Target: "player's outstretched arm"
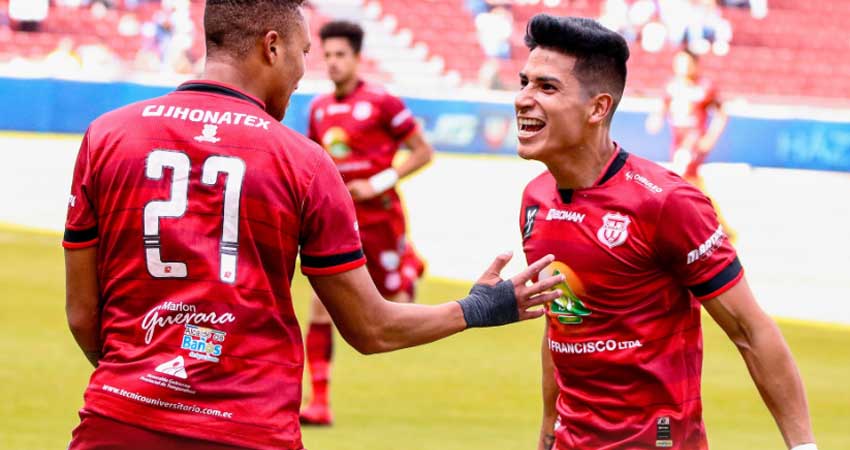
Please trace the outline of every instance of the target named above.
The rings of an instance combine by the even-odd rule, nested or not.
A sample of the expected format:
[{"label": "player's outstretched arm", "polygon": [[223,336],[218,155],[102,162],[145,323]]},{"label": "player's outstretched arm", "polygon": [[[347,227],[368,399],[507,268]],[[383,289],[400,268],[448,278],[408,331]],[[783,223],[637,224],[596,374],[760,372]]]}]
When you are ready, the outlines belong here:
[{"label": "player's outstretched arm", "polygon": [[410,149],[410,153],[406,159],[395,169],[398,174],[399,180],[417,171],[429,163],[433,159],[434,150],[430,144],[425,140],[422,131],[417,129],[408,136],[403,143]]},{"label": "player's outstretched arm", "polygon": [[335,275],[309,276],[310,282],[327,309],[344,339],[358,351],[365,354],[386,352],[436,341],[471,327],[494,326],[539,317],[544,313],[541,309],[529,309],[559,297],[559,291],[547,291],[563,280],[563,276],[550,277],[530,285],[526,284],[552,261],[553,257],[549,255],[532,264],[510,280],[502,280],[498,274],[511,258],[510,253],[499,256],[471,290],[469,296],[461,300],[435,305],[403,304],[386,301],[377,290],[366,269],[362,267]]},{"label": "player's outstretched arm", "polygon": [[552,450],[555,441],[554,430],[555,422],[557,417],[556,404],[559,389],[555,380],[554,367],[548,343],[549,324],[546,320],[546,325],[544,330],[541,349],[541,368],[543,413],[540,434],[537,450]]},{"label": "player's outstretched arm", "polygon": [[96,267],[96,258],[97,246],[80,249],[65,249],[66,285],[66,314],[69,327],[77,343],[92,365],[96,367],[101,356],[100,352],[99,333],[100,314],[98,286]]},{"label": "player's outstretched arm", "polygon": [[776,323],[760,308],[744,278],[728,291],[704,303],[705,308],[738,348],[763,399],[778,425],[786,444],[790,448],[804,444],[814,443],[814,439],[805,392],[800,374],[789,349]]}]

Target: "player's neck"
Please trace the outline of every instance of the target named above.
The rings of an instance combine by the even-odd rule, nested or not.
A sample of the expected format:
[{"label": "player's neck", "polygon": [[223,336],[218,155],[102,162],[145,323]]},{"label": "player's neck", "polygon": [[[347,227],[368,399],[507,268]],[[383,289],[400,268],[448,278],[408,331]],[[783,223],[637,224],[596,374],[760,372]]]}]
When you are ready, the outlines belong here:
[{"label": "player's neck", "polygon": [[616,150],[616,146],[605,129],[602,134],[576,147],[562,151],[557,160],[545,163],[555,179],[558,189],[578,189],[591,187],[597,181]]},{"label": "player's neck", "polygon": [[356,76],[354,76],[349,79],[334,85],[335,87],[334,95],[338,98],[342,98],[349,95],[356,89],[360,82],[360,79]]},{"label": "player's neck", "polygon": [[246,71],[242,70],[230,63],[216,60],[207,60],[205,69],[201,78],[229,85],[266,102],[266,93],[256,81],[255,77],[246,76]]}]

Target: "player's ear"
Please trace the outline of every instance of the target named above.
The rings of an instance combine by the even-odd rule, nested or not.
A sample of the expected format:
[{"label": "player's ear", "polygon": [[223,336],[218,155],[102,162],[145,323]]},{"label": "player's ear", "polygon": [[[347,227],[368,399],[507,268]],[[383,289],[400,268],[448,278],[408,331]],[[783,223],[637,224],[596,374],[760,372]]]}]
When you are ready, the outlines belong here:
[{"label": "player's ear", "polygon": [[262,42],[263,53],[264,57],[269,64],[274,64],[278,58],[283,58],[283,42],[278,32],[270,29],[263,37]]},{"label": "player's ear", "polygon": [[590,98],[588,106],[589,110],[588,122],[592,124],[596,124],[603,123],[609,116],[614,106],[614,100],[611,94],[602,92]]}]

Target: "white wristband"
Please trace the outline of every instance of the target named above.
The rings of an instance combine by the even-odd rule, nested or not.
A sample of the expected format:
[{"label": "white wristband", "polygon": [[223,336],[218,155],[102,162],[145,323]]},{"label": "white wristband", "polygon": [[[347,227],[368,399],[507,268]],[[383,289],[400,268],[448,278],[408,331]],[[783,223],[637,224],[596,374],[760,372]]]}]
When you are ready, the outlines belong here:
[{"label": "white wristband", "polygon": [[382,193],[394,187],[399,179],[398,173],[393,168],[389,168],[374,175],[367,180],[376,194]]},{"label": "white wristband", "polygon": [[790,450],[818,450],[816,444],[812,443],[806,443],[808,444],[803,444],[797,445],[791,448]]}]

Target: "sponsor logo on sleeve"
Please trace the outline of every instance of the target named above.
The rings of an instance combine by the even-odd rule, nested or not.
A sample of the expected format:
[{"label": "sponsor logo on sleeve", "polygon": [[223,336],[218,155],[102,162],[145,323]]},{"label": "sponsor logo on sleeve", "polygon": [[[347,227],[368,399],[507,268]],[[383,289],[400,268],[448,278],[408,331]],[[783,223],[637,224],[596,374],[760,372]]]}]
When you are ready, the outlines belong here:
[{"label": "sponsor logo on sleeve", "polygon": [[76,201],[76,197],[75,195],[71,195],[70,194],[68,203],[71,208],[75,207]]},{"label": "sponsor logo on sleeve", "polygon": [[633,181],[642,186],[648,190],[655,193],[659,193],[663,192],[663,189],[642,175],[638,173],[630,171],[627,171],[625,176],[628,181]]},{"label": "sponsor logo on sleeve", "polygon": [[715,251],[721,247],[726,236],[721,224],[720,224],[713,234],[704,242],[700,244],[698,248],[691,250],[687,255],[687,263],[688,265],[700,260],[704,260],[710,257]]},{"label": "sponsor logo on sleeve", "polygon": [[531,235],[534,225],[537,214],[539,210],[539,206],[535,205],[527,206],[525,210],[525,224],[523,228],[523,240],[528,239]]},{"label": "sponsor logo on sleeve", "polygon": [[602,217],[603,223],[597,232],[597,237],[599,241],[611,249],[624,243],[628,236],[628,227],[632,221],[627,216],[617,213],[609,212]]}]

